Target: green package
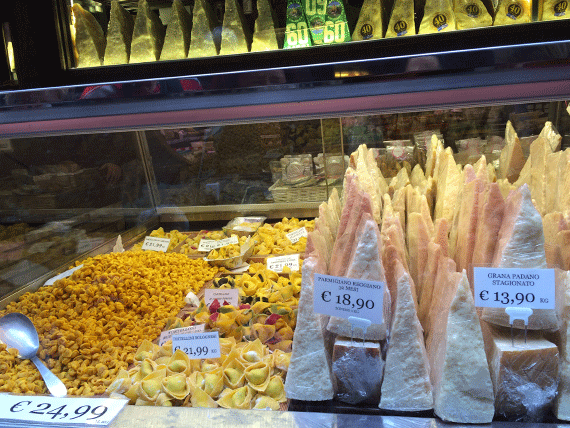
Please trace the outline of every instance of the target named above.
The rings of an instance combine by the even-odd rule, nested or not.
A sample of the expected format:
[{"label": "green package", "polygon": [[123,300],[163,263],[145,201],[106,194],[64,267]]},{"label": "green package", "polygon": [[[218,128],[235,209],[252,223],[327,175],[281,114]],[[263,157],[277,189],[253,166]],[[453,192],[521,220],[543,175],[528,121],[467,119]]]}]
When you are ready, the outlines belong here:
[{"label": "green package", "polygon": [[329,0],[326,9],[326,18],[323,39],[324,44],[342,43],[351,41],[351,36],[349,30],[344,6],[342,0]]},{"label": "green package", "polygon": [[286,18],[285,39],[283,48],[285,49],[305,47],[312,46],[311,39],[304,10],[300,1],[294,0],[287,0]]},{"label": "green package", "polygon": [[325,24],[326,20],[327,0],[303,0],[303,6],[305,11],[307,22],[309,26],[312,41],[314,45],[320,45],[324,43],[323,39],[324,37]]}]

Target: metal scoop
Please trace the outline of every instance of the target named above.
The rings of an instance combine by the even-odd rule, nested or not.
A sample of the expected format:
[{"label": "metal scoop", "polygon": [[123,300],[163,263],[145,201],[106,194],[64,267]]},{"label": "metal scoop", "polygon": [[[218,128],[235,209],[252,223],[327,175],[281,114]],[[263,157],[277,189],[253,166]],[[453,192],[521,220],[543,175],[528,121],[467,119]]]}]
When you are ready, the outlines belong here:
[{"label": "metal scoop", "polygon": [[43,378],[50,393],[54,396],[59,397],[63,397],[67,395],[67,389],[63,382],[48,369],[36,355],[39,348],[39,338],[36,330],[31,320],[26,316],[20,313],[10,313],[0,319],[0,340],[8,346],[18,350],[22,358],[30,359],[35,364]]}]

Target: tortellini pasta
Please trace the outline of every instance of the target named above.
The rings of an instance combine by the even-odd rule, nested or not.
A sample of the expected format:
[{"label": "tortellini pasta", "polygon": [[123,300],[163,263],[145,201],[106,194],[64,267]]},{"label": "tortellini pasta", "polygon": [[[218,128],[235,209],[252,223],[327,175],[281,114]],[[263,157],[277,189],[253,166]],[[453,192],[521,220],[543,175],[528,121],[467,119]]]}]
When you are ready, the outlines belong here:
[{"label": "tortellini pasta", "polygon": [[295,243],[291,242],[286,235],[305,226],[308,233],[314,230],[314,220],[301,220],[294,218],[283,218],[282,221],[272,225],[267,223],[260,227],[251,239],[256,242],[252,255],[272,255],[302,253],[305,251],[306,243],[306,237],[302,237]]}]

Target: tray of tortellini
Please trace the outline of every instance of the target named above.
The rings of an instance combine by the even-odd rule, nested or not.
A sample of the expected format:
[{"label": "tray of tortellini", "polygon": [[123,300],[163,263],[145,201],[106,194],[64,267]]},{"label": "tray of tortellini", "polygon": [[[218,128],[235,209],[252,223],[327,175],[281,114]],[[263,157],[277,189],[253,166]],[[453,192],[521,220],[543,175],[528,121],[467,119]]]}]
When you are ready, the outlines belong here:
[{"label": "tray of tortellini", "polygon": [[249,236],[253,235],[264,222],[266,219],[266,217],[237,217],[230,221],[223,229],[225,233],[229,236],[233,234],[240,236]]},{"label": "tray of tortellini", "polygon": [[255,242],[250,237],[233,235],[231,236],[214,242],[215,247],[210,250],[204,260],[215,266],[223,267],[229,269],[234,269],[244,265],[247,259],[251,256]]},{"label": "tray of tortellini", "polygon": [[[187,240],[188,236],[182,232],[177,230],[173,230],[167,233],[163,228],[164,227],[160,227],[152,231],[148,236],[152,237],[169,239],[170,241],[168,248],[166,252],[177,252],[176,250]],[[141,241],[133,246],[131,249],[134,250],[138,250],[142,249],[144,241]]]}]

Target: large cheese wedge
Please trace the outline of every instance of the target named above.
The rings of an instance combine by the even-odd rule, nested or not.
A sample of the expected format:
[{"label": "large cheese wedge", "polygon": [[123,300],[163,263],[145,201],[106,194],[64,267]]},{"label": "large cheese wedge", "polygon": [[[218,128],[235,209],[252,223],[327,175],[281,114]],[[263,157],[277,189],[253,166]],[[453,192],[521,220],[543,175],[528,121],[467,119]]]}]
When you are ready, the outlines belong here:
[{"label": "large cheese wedge", "polygon": [[529,188],[536,208],[542,216],[546,213],[547,198],[546,196],[547,192],[551,192],[555,185],[554,183],[550,184],[547,180],[547,170],[550,169],[548,162],[552,151],[548,142],[545,138],[539,137],[531,143],[530,150],[531,167],[530,172],[530,181]]},{"label": "large cheese wedge", "polygon": [[401,168],[398,172],[396,176],[391,179],[389,186],[389,193],[393,195],[396,190],[404,188],[410,184],[410,179],[407,172],[407,168]]},{"label": "large cheese wedge", "polygon": [[340,200],[337,189],[333,188],[328,200],[327,205],[328,208],[327,213],[327,222],[333,236],[337,236],[338,229],[340,221],[341,211],[341,205]]},{"label": "large cheese wedge", "polygon": [[490,183],[482,197],[482,202],[479,207],[479,212],[478,216],[479,220],[476,234],[475,243],[473,250],[472,266],[487,267],[491,266],[494,256],[497,239],[502,223],[504,212],[505,203],[498,184],[496,183]]},{"label": "large cheese wedge", "polygon": [[164,44],[160,57],[161,60],[168,60],[183,59],[187,58],[190,42],[192,19],[180,0],[174,0],[171,9],[170,19],[167,25]]},{"label": "large cheese wedge", "polygon": [[558,174],[556,184],[556,201],[555,208],[557,211],[564,212],[570,210],[570,192],[567,191],[570,189],[570,149],[566,149],[560,156],[557,168],[558,170]]},{"label": "large cheese wedge", "polygon": [[367,160],[367,154],[368,150],[366,145],[360,145],[357,151],[358,155],[356,158],[356,173],[358,177],[358,182],[360,183],[362,190],[368,194],[372,203],[372,214],[377,223],[381,223],[381,196],[378,192],[378,185],[371,172]]},{"label": "large cheese wedge", "polygon": [[74,3],[72,9],[75,20],[75,50],[77,53],[77,68],[100,66],[104,57],[105,45],[105,37],[102,29],[100,25],[92,14],[84,9],[79,3]]},{"label": "large cheese wedge", "polygon": [[405,189],[400,189],[394,193],[392,200],[392,208],[395,214],[399,217],[400,223],[405,230],[406,226],[406,193]]},{"label": "large cheese wedge", "polygon": [[385,178],[382,173],[375,159],[373,150],[369,149],[366,154],[366,160],[367,166],[372,177],[376,185],[379,198],[382,198],[384,194],[388,193],[388,185]]},{"label": "large cheese wedge", "polygon": [[439,32],[452,31],[456,29],[455,15],[453,11],[449,0],[426,0],[424,8],[424,14],[418,30],[418,34],[439,33]]},{"label": "large cheese wedge", "polygon": [[[384,269],[382,265],[380,247],[381,240],[379,231],[377,225],[369,212],[363,214],[354,238],[354,247],[347,267],[345,276],[349,278],[361,279],[385,283],[385,276]],[[388,287],[383,287],[384,294],[383,299],[383,306],[377,309],[383,312],[382,324],[372,324],[367,330],[365,337],[368,340],[382,340],[386,339],[387,333],[387,328],[390,324],[390,319],[391,299]],[[352,329],[348,319],[335,317],[331,317],[327,326],[328,331],[341,336],[350,337]],[[333,267],[331,264],[331,271]]]},{"label": "large cheese wedge", "polygon": [[428,255],[428,245],[430,241],[430,237],[426,223],[423,217],[420,213],[411,213],[409,217],[406,236],[409,254],[408,266],[411,277],[417,287],[418,299],[421,300],[422,292],[422,285],[420,281],[420,274],[423,273],[426,266]]},{"label": "large cheese wedge", "polygon": [[255,22],[254,27],[253,39],[251,47],[251,52],[276,50],[279,48],[275,29],[275,19],[273,11],[268,0],[257,0],[257,7],[258,15]]},{"label": "large cheese wedge", "polygon": [[[498,238],[492,265],[501,268],[533,268],[542,269],[547,267],[543,233],[542,218],[532,203],[529,188],[526,184],[510,194],[506,201],[503,219]],[[536,309],[529,319],[528,329],[535,330],[555,330],[559,328],[555,310]],[[482,312],[482,319],[495,325],[510,326],[509,317],[503,308],[484,308]],[[515,328],[522,328],[517,322]]]},{"label": "large cheese wedge", "polygon": [[448,257],[449,254],[448,249],[448,237],[449,225],[446,219],[440,218],[435,221],[434,228],[434,235],[433,242],[439,245],[441,249],[443,257]]},{"label": "large cheese wedge", "polygon": [[383,37],[384,30],[383,29],[383,6],[380,0],[365,0],[362,5],[356,25],[352,34],[352,41],[379,39]]},{"label": "large cheese wedge", "polygon": [[445,313],[450,305],[456,290],[458,282],[461,280],[461,273],[456,272],[456,265],[453,259],[441,257],[437,269],[436,278],[433,287],[431,303],[425,322],[425,326],[426,346],[429,346],[431,340],[440,334],[442,326],[444,327],[446,322],[445,318],[441,318],[442,314]]},{"label": "large cheese wedge", "polygon": [[442,141],[433,133],[427,152],[425,172],[426,177],[430,176],[436,178],[437,170],[436,165],[437,159],[441,153],[444,149]]},{"label": "large cheese wedge", "polygon": [[565,230],[558,232],[555,243],[556,247],[557,255],[555,263],[555,266],[565,270],[570,270],[570,230]]},{"label": "large cheese wedge", "polygon": [[532,18],[532,4],[531,0],[499,0],[495,12],[494,26],[517,24],[531,22]]},{"label": "large cheese wedge", "polygon": [[453,9],[456,19],[456,28],[459,29],[475,28],[491,26],[493,22],[493,18],[489,13],[483,2],[479,0],[453,0]]},{"label": "large cheese wedge", "polygon": [[549,142],[552,152],[559,151],[561,145],[562,137],[553,126],[552,122],[546,121],[544,126],[539,135],[544,138]]},{"label": "large cheese wedge", "polygon": [[337,387],[335,396],[340,401],[352,404],[365,403],[374,404],[378,402],[380,395],[384,369],[384,362],[382,358],[380,342],[364,341],[358,339],[336,338],[333,351],[332,364],[334,378]]},{"label": "large cheese wedge", "polygon": [[454,159],[452,150],[448,147],[439,156],[437,191],[437,199],[435,207],[435,219],[443,217],[447,219],[450,224],[453,219],[453,215],[457,200],[462,187],[462,176],[458,169]]},{"label": "large cheese wedge", "polygon": [[557,343],[559,351],[559,380],[558,393],[554,403],[554,413],[558,419],[570,421],[570,272],[566,272],[566,286],[563,298],[564,303],[564,307],[561,326]]},{"label": "large cheese wedge", "polygon": [[430,307],[432,306],[433,297],[438,268],[440,264],[441,259],[447,257],[443,253],[441,246],[431,241],[428,245],[428,256],[422,283],[421,298],[419,302],[418,317],[424,329],[428,329],[427,321]]},{"label": "large cheese wedge", "polygon": [[225,5],[224,14],[221,37],[220,55],[224,55],[245,53],[249,52],[251,44],[251,36],[244,17],[241,7],[236,0],[226,0]]},{"label": "large cheese wedge", "polygon": [[213,13],[208,2],[205,0],[195,0],[192,15],[192,26],[188,58],[208,57],[217,55],[218,53],[213,37],[212,30],[214,25],[213,22]]},{"label": "large cheese wedge", "polygon": [[523,151],[519,138],[510,121],[508,120],[505,131],[505,146],[501,151],[499,162],[499,169],[497,172],[497,178],[502,179],[507,178],[512,184],[517,180],[525,162]]},{"label": "large cheese wedge", "polygon": [[436,334],[432,334],[428,349],[428,353],[432,370],[431,376],[434,393],[434,413],[445,421],[461,423],[490,423],[494,416],[494,402],[493,387],[485,353],[482,331],[465,271],[464,271],[454,293],[453,301],[439,317],[445,321],[437,324],[443,327]]},{"label": "large cheese wedge", "polygon": [[158,16],[150,7],[146,0],[139,0],[138,5],[137,14],[135,19],[131,47],[130,63],[137,63],[155,61],[159,59],[164,40],[165,30],[163,24]]},{"label": "large cheese wedge", "polygon": [[298,315],[295,334],[293,340],[293,349],[285,383],[286,398],[308,401],[321,401],[333,399],[334,394],[333,381],[331,368],[332,350],[327,347],[330,340],[325,329],[327,317],[314,313],[313,307],[314,273],[324,273],[324,263],[316,257],[310,256],[304,260],[302,270],[302,284]]},{"label": "large cheese wedge", "polygon": [[543,230],[545,242],[545,253],[547,265],[550,268],[555,267],[558,262],[558,255],[556,239],[559,232],[568,228],[566,221],[562,213],[557,211],[546,214],[543,218]]},{"label": "large cheese wedge", "polygon": [[104,65],[110,65],[125,64],[129,63],[132,34],[133,33],[134,21],[133,16],[116,0],[111,1],[111,7],[109,23],[107,29],[106,44],[104,58]]},{"label": "large cheese wedge", "polygon": [[415,35],[416,33],[414,18],[414,0],[396,0],[393,4],[389,22],[386,31],[385,38]]},{"label": "large cheese wedge", "polygon": [[412,172],[410,175],[410,183],[415,187],[421,187],[425,184],[426,178],[424,173],[420,164],[416,164],[412,170]]},{"label": "large cheese wedge", "polygon": [[541,421],[552,404],[557,393],[558,383],[559,353],[555,344],[542,338],[538,332],[528,332],[525,343],[524,334],[520,331],[512,340],[509,329],[498,329],[483,322],[482,326],[484,334],[485,346],[495,394],[495,408],[496,414],[514,421],[536,422]]},{"label": "large cheese wedge", "polygon": [[415,300],[412,291],[411,278],[402,268],[402,274],[397,283],[397,291],[396,306],[391,331],[391,336],[388,348],[380,403],[379,407],[383,409],[403,411],[414,411],[427,410],[433,408],[433,397],[429,374],[429,365],[423,337],[423,331],[417,316]]}]

